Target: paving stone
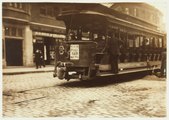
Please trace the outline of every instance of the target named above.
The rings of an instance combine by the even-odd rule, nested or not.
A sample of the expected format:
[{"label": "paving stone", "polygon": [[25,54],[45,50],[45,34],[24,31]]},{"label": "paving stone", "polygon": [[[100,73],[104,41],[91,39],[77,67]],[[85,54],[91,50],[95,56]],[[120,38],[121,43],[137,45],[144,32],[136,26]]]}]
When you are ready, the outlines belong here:
[{"label": "paving stone", "polygon": [[76,85],[77,81],[73,80],[68,82],[58,80],[57,78],[53,78],[51,73],[33,73],[35,74],[9,75],[3,76],[3,117],[32,117],[36,118],[41,117],[88,117],[93,118],[98,117],[102,118],[121,117],[166,117],[166,81],[162,80],[149,80],[148,78],[114,84],[112,80],[112,84],[93,87],[89,87],[90,81],[86,84],[78,83],[82,85],[80,86]]}]

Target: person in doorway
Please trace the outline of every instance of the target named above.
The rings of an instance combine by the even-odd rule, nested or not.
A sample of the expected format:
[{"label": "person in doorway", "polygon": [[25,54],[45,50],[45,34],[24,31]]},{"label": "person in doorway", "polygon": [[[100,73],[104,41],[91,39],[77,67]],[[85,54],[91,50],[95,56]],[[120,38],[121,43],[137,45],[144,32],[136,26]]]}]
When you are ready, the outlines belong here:
[{"label": "person in doorway", "polygon": [[162,54],[161,65],[161,77],[164,77],[166,74],[166,47],[163,52],[160,54]]},{"label": "person in doorway", "polygon": [[42,51],[40,51],[40,69],[42,65],[44,67],[45,67],[45,63]]},{"label": "person in doorway", "polygon": [[35,60],[36,68],[37,70],[40,66],[40,50],[38,48],[35,52]]}]

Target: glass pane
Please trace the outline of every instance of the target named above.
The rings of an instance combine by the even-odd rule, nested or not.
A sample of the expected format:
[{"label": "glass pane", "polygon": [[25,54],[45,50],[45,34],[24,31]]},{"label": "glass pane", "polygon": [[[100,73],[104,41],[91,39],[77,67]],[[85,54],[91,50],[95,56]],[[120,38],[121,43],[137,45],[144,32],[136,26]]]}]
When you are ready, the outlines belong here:
[{"label": "glass pane", "polygon": [[158,48],[158,39],[157,38],[153,39],[156,41],[154,41],[155,45],[155,48]]},{"label": "glass pane", "polygon": [[23,36],[23,32],[21,28],[18,28],[18,36],[21,37]]},{"label": "glass pane", "polygon": [[10,5],[12,8],[13,4],[14,3],[9,3],[9,7]]},{"label": "glass pane", "polygon": [[18,8],[21,9],[23,8],[21,3],[19,3]]},{"label": "glass pane", "polygon": [[40,8],[40,14],[42,15],[46,15],[46,9],[44,8]]},{"label": "glass pane", "polygon": [[129,14],[129,8],[125,8],[125,13],[128,14]]},{"label": "glass pane", "polygon": [[47,15],[53,17],[54,16],[53,9],[52,8],[48,8],[47,13]]},{"label": "glass pane", "polygon": [[139,37],[136,37],[135,42],[135,47],[139,47]]},{"label": "glass pane", "polygon": [[10,28],[9,27],[5,27],[5,35],[10,36]]},{"label": "glass pane", "polygon": [[147,47],[150,43],[150,40],[151,39],[147,38],[145,40],[145,44]]},{"label": "glass pane", "polygon": [[129,39],[129,47],[133,47],[133,40]]},{"label": "glass pane", "polygon": [[134,12],[134,16],[137,16],[137,9],[135,7]]},{"label": "glass pane", "polygon": [[82,32],[82,40],[89,40],[89,36],[90,32]]},{"label": "glass pane", "polygon": [[153,38],[151,36],[150,41],[150,47],[151,47],[155,46],[153,44]]},{"label": "glass pane", "polygon": [[18,5],[16,4],[18,3],[14,3],[14,6],[16,9]]},{"label": "glass pane", "polygon": [[140,46],[143,46],[143,37],[140,37]]},{"label": "glass pane", "polygon": [[16,36],[16,28],[12,27],[11,31],[12,35],[11,33],[12,36]]},{"label": "glass pane", "polygon": [[162,47],[162,38],[159,38],[159,47]]}]

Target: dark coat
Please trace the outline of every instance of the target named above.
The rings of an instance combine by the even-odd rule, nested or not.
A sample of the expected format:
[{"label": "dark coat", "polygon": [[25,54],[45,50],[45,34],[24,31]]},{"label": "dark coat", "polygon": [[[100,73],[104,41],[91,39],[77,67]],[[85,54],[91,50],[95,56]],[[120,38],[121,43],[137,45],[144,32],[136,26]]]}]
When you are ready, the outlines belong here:
[{"label": "dark coat", "polygon": [[35,62],[39,62],[40,60],[40,56],[41,56],[39,51],[36,51],[35,54]]},{"label": "dark coat", "polygon": [[109,38],[107,44],[108,48],[106,49],[108,49],[108,53],[112,54],[113,55],[119,55],[120,52],[119,47],[119,40],[117,38],[113,37],[114,38]]}]

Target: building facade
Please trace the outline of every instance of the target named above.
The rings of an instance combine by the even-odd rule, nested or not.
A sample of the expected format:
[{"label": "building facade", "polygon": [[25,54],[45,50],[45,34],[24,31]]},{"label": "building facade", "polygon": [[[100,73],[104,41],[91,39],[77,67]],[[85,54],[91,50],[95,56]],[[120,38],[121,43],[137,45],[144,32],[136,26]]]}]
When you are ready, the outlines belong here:
[{"label": "building facade", "polygon": [[56,39],[63,39],[65,38],[64,33],[65,35],[65,26],[63,22],[61,21],[56,20],[56,14],[58,13],[59,9],[56,5],[52,4],[34,3],[3,3],[2,8],[3,8],[2,13],[3,24],[2,28],[3,34],[3,66],[33,66],[34,64],[34,54],[36,49],[40,49],[43,53],[46,64],[53,64],[54,58],[54,44]]},{"label": "building facade", "polygon": [[161,27],[163,23],[162,24],[162,19],[163,15],[162,14],[159,10],[152,6],[148,4],[144,3],[115,3],[110,7],[113,9],[128,15],[139,19],[146,22],[150,23],[155,26],[157,26],[157,30],[161,30]]}]

